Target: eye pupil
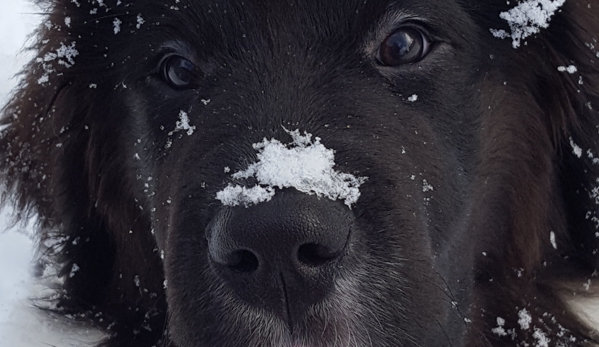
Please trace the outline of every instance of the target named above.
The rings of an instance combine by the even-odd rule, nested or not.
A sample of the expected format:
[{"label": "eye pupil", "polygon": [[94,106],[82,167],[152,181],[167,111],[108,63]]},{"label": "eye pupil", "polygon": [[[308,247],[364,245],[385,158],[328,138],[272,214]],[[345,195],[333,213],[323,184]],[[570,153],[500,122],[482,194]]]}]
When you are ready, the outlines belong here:
[{"label": "eye pupil", "polygon": [[183,57],[176,55],[172,55],[165,59],[162,64],[162,70],[163,78],[172,86],[176,88],[190,88],[194,87],[195,79],[197,75],[197,69],[193,63]]},{"label": "eye pupil", "polygon": [[404,64],[413,63],[422,59],[428,52],[428,41],[426,38],[420,31],[413,28],[400,28],[385,39],[381,45],[379,51],[379,57],[378,57],[380,64],[387,66],[398,66]]}]

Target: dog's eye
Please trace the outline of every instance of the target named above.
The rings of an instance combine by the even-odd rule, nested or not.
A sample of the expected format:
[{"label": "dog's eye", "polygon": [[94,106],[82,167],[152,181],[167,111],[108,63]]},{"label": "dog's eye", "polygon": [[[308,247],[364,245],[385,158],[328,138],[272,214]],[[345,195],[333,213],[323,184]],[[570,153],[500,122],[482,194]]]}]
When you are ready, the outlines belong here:
[{"label": "dog's eye", "polygon": [[190,61],[178,55],[170,55],[162,60],[160,70],[161,68],[162,78],[174,88],[191,88],[195,87],[199,73],[198,68]]},{"label": "dog's eye", "polygon": [[430,41],[420,30],[409,27],[404,27],[396,30],[383,41],[379,48],[377,59],[381,65],[393,67],[406,64],[417,62],[424,58],[429,51],[430,47]]}]

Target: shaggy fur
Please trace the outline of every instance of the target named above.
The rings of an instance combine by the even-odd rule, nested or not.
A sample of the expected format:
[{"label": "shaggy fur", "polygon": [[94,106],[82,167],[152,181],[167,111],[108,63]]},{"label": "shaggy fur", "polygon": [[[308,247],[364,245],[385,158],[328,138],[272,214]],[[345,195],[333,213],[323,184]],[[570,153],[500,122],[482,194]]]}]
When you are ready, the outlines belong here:
[{"label": "shaggy fur", "polygon": [[[55,311],[90,322],[110,333],[103,346],[251,347],[544,346],[589,346],[599,342],[596,331],[579,319],[563,300],[574,295],[593,295],[599,263],[599,44],[599,0],[567,0],[548,25],[513,49],[511,40],[494,37],[489,29],[511,30],[499,14],[518,5],[504,0],[341,0],[230,1],[226,0],[40,0],[45,15],[33,49],[38,55],[24,70],[22,82],[3,112],[0,140],[0,174],[8,199],[16,201],[22,216],[38,214],[40,245],[47,266],[59,266],[63,284],[55,303]],[[215,260],[209,232],[224,210],[214,195],[232,180],[225,167],[237,172],[256,160],[251,144],[273,138],[291,141],[285,129],[311,132],[336,153],[337,170],[368,178],[351,213],[351,232],[341,255],[329,264],[319,253],[312,253],[319,280],[305,291],[289,280],[294,270],[283,269],[269,285],[234,275]],[[432,48],[421,60],[395,66],[382,65],[379,46],[395,30],[406,26],[426,35]],[[278,214],[247,208],[253,219],[276,224]],[[182,110],[195,128],[192,134],[175,129]],[[172,55],[191,63],[182,70],[171,70]],[[287,213],[304,197],[290,197],[281,205]],[[313,198],[329,212],[337,202]],[[231,213],[242,217],[246,207],[236,207]],[[575,65],[573,74],[557,69]]]}]

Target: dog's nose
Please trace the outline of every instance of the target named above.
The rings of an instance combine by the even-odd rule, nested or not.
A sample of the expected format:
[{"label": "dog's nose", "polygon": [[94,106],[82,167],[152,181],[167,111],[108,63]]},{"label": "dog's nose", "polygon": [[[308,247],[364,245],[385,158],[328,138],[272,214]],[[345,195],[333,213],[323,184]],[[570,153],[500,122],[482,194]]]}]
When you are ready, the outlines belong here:
[{"label": "dog's nose", "polygon": [[301,193],[293,189],[279,190],[270,201],[247,207],[222,207],[207,228],[207,236],[210,256],[213,267],[233,291],[243,300],[249,303],[281,314],[283,319],[287,319],[290,314],[299,314],[308,307],[324,299],[333,289],[335,280],[348,250],[347,244],[354,225],[353,213],[340,201],[335,201]]}]

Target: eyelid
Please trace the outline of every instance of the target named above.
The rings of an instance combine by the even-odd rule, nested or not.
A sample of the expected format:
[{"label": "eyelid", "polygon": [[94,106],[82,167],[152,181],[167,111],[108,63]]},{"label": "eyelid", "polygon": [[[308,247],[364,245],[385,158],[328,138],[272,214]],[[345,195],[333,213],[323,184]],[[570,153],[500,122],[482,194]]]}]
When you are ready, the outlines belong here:
[{"label": "eyelid", "polygon": [[412,13],[407,12],[403,10],[394,10],[392,9],[384,15],[367,35],[363,47],[363,51],[368,59],[375,59],[380,45],[387,37],[397,30],[403,27],[409,27],[414,28],[422,32],[430,40],[429,43],[433,43],[441,40],[434,32],[431,28],[427,19]]}]

